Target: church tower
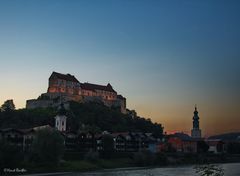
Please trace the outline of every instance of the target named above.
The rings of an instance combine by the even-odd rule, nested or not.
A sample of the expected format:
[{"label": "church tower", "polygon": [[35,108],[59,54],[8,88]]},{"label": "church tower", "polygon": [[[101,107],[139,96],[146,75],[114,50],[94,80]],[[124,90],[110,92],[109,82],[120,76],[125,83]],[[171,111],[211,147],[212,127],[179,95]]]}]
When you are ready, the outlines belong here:
[{"label": "church tower", "polygon": [[201,138],[201,130],[199,128],[199,118],[197,108],[195,105],[195,109],[193,119],[193,129],[191,131],[191,136],[194,138]]},{"label": "church tower", "polygon": [[59,109],[56,117],[55,118],[55,128],[60,131],[66,131],[66,119],[67,121],[66,111],[63,104],[62,103],[60,109]]}]

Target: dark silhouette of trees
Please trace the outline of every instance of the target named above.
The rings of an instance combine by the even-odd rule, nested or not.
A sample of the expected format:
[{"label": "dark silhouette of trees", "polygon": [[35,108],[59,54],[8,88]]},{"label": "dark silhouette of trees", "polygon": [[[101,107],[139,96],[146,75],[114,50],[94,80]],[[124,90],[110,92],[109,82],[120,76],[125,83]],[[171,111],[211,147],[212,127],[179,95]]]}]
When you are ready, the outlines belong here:
[{"label": "dark silhouette of trees", "polygon": [[13,100],[6,100],[1,107],[1,111],[10,111],[15,110],[15,106]]},{"label": "dark silhouette of trees", "polygon": [[102,157],[105,158],[110,158],[112,155],[114,151],[114,143],[113,139],[111,135],[106,134],[102,136],[102,142],[103,148]]},{"label": "dark silhouette of trees", "polygon": [[[153,133],[154,136],[160,138],[162,137],[163,129],[162,125],[157,123],[153,123],[151,120],[136,116],[133,118],[131,114],[123,114],[117,110],[112,109],[103,105],[99,103],[85,103],[83,104],[75,102],[70,102],[70,108],[67,110],[66,115],[68,117],[67,122],[67,130],[74,131],[91,131],[95,133],[98,133],[102,131],[117,132],[122,132],[126,131],[133,132],[138,132]],[[55,123],[55,117],[57,113],[57,109],[51,108],[38,108],[36,109],[22,109],[10,111],[6,111],[0,112],[0,128],[30,128],[36,126],[49,125],[54,127]]]},{"label": "dark silhouette of trees", "polygon": [[4,140],[0,140],[0,173],[4,171],[2,170],[5,168],[13,168],[20,167],[23,160],[23,153],[20,147],[13,145],[9,144],[8,142]]},{"label": "dark silhouette of trees", "polygon": [[64,149],[64,140],[61,134],[57,131],[52,129],[46,129],[48,128],[40,130],[36,133],[35,139],[34,137],[33,143],[31,147],[31,160],[36,163],[46,164],[47,165],[49,164],[54,165],[58,164],[60,160],[63,155]]},{"label": "dark silhouette of trees", "polygon": [[197,147],[198,153],[204,153],[208,152],[209,146],[205,141],[198,141],[197,143]]}]

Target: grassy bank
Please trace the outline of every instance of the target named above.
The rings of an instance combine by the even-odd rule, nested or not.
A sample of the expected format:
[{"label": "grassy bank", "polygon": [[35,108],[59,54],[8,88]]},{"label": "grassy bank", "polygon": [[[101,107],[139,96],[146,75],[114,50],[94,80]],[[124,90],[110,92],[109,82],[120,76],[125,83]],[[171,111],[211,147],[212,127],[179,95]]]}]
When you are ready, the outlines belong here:
[{"label": "grassy bank", "polygon": [[50,166],[46,164],[47,165],[43,165],[37,164],[39,165],[34,165],[27,163],[22,167],[26,168],[28,174],[29,173],[35,173],[54,172],[82,172],[99,170],[106,169],[120,168],[131,167],[135,166],[132,160],[128,158],[120,158],[116,159],[98,159],[94,161],[82,160],[71,160],[63,161],[58,165],[52,165]]},{"label": "grassy bank", "polygon": [[131,159],[125,158],[121,158],[117,159],[107,159],[109,160],[103,159],[99,159],[93,162],[84,160],[66,161],[62,163],[59,171],[80,171],[78,172],[89,171],[105,169],[119,168],[126,167],[130,167],[134,166],[134,165]]},{"label": "grassy bank", "polygon": [[[27,173],[32,173],[53,172],[80,172],[93,171],[105,169],[125,168],[130,167],[153,167],[174,166],[189,165],[213,163],[223,163],[236,162],[240,162],[239,155],[235,156],[227,155],[210,155],[188,154],[169,154],[149,155],[148,153],[142,154],[144,153],[136,153],[134,156],[130,157],[105,159],[101,158],[96,158],[93,160],[81,159],[63,160],[57,165],[51,165],[45,164],[41,165],[37,164],[34,165],[30,163],[25,163],[25,166],[23,166],[27,171]],[[231,158],[238,158],[238,160],[234,160]]]}]

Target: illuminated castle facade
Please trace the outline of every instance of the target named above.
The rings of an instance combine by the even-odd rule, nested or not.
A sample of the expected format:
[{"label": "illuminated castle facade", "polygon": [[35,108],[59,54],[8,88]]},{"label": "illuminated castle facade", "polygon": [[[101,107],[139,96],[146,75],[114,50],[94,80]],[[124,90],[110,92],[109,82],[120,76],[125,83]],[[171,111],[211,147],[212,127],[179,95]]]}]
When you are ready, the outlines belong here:
[{"label": "illuminated castle facade", "polygon": [[126,113],[126,98],[120,95],[114,90],[110,84],[104,85],[100,85],[88,83],[80,83],[73,75],[69,74],[64,74],[53,72],[49,78],[49,84],[48,88],[47,93],[43,93],[38,99],[27,100],[26,108],[31,109],[41,107],[45,108],[46,107],[56,107],[65,102],[71,101],[75,101],[83,103],[86,102],[101,102],[105,105],[109,107],[116,107],[120,109],[122,113]]}]

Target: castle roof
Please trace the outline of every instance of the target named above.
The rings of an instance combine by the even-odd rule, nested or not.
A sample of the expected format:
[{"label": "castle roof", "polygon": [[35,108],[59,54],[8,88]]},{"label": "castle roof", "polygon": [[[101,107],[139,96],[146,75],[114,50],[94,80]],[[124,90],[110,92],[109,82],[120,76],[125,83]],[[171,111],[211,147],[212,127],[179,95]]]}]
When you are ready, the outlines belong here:
[{"label": "castle roof", "polygon": [[51,77],[55,77],[54,76],[58,78],[59,79],[60,79],[73,82],[79,83],[79,81],[75,78],[76,77],[70,74],[63,74],[55,72],[53,72],[50,77],[49,80]]},{"label": "castle roof", "polygon": [[120,99],[125,100],[126,98],[121,95],[117,95],[117,98]]},{"label": "castle roof", "polygon": [[94,91],[97,90],[101,90],[111,92],[115,92],[116,94],[116,92],[109,83],[107,86],[94,84],[88,83],[81,83],[80,85],[82,89]]}]

